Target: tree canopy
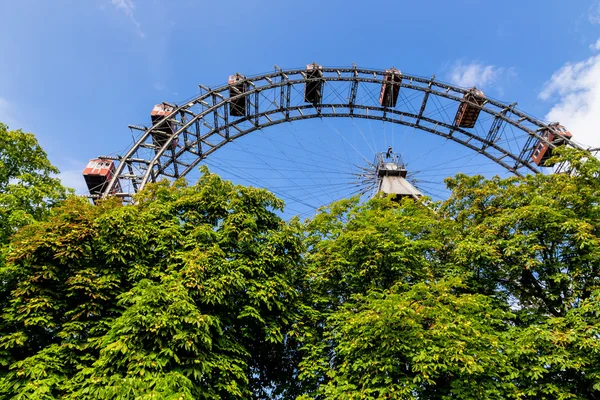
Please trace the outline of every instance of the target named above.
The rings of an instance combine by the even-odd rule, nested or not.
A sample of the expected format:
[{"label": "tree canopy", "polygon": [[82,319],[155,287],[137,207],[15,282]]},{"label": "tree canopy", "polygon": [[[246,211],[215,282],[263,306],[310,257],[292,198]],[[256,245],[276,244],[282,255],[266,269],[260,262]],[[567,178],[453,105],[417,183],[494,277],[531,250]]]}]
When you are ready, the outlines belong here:
[{"label": "tree canopy", "polygon": [[25,133],[20,130],[11,130],[5,125],[0,122],[0,243],[5,244],[10,236],[19,228],[43,217],[53,205],[66,197],[69,191],[61,185],[60,180],[55,176],[60,171],[52,165],[34,135],[30,133]]},{"label": "tree canopy", "polygon": [[[94,204],[74,196],[52,206],[61,196],[42,195],[44,215],[31,217],[5,245],[6,261],[0,268],[4,310],[0,320],[0,399],[229,399],[240,398],[357,399],[397,398],[402,399],[587,399],[600,398],[599,182],[600,162],[570,150],[558,155],[572,165],[576,173],[489,179],[459,175],[446,181],[453,195],[445,202],[346,199],[328,206],[306,221],[281,219],[284,203],[266,190],[235,185],[204,169],[200,181],[191,187],[180,181],[155,183],[137,195],[135,205],[123,206],[116,198]],[[52,172],[50,164],[35,169]]]}]

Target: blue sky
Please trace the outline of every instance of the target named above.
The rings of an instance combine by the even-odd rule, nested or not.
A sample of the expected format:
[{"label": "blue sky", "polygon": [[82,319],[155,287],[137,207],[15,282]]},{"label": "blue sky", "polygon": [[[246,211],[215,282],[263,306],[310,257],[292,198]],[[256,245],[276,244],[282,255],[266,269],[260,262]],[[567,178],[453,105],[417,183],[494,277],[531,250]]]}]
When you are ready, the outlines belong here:
[{"label": "blue sky", "polygon": [[148,123],[148,114],[154,103],[187,99],[198,93],[197,83],[213,86],[223,83],[231,73],[254,74],[273,70],[273,65],[298,68],[314,61],[327,66],[348,66],[353,62],[363,67],[387,68],[393,65],[408,73],[426,76],[434,74],[440,79],[464,86],[478,85],[488,94],[508,102],[518,101],[520,108],[538,117],[561,120],[583,143],[600,145],[596,128],[600,120],[600,47],[600,1],[528,0],[495,2],[474,0],[370,1],[228,1],[154,0],[0,0],[0,67],[0,121],[36,134],[52,160],[63,172],[64,182],[79,189],[83,186],[79,174],[87,160],[101,154],[121,153],[132,141],[127,125]]}]

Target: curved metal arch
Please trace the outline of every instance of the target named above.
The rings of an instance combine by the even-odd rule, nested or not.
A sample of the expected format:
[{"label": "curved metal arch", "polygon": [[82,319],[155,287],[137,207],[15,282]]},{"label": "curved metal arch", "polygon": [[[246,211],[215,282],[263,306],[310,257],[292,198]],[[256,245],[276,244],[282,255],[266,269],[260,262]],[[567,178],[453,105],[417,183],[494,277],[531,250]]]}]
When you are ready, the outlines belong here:
[{"label": "curved metal arch", "polygon": [[[379,120],[385,122],[390,122],[406,126],[417,128],[453,141],[480,153],[486,156],[517,175],[522,175],[510,165],[499,159],[491,155],[486,151],[480,151],[479,147],[470,144],[469,140],[474,139],[488,145],[488,146],[501,152],[517,161],[518,159],[509,153],[505,153],[503,149],[492,143],[487,143],[479,137],[470,133],[463,129],[450,126],[449,124],[439,122],[426,117],[421,118],[423,121],[459,132],[469,138],[465,141],[458,137],[423,125],[418,126],[413,123],[396,118],[389,117],[389,115],[396,115],[416,119],[418,115],[395,110],[386,110],[385,108],[367,108],[374,111],[386,112],[387,116],[359,114],[352,114],[349,112],[311,112],[315,108],[311,105],[304,105],[296,108],[296,110],[305,110],[308,112],[302,115],[269,120],[268,122],[253,126],[245,130],[239,130],[235,135],[230,135],[229,139],[224,139],[213,147],[206,151],[195,161],[181,173],[182,177],[192,170],[201,160],[229,142],[239,138],[254,131],[283,123],[307,119],[337,117],[360,118]],[[173,160],[171,159],[159,167],[155,174],[148,176],[152,180],[172,164]],[[336,110],[348,108],[346,104],[323,104],[321,108],[328,108]],[[255,115],[258,117],[265,117],[280,112],[272,110]],[[355,105],[353,108],[358,109],[366,110],[367,107],[360,105]],[[525,166],[535,172],[540,172],[527,163]],[[206,134],[207,137],[217,132],[212,131]],[[231,122],[229,126],[231,128],[237,124]],[[179,150],[176,156],[184,151]]]},{"label": "curved metal arch", "polygon": [[[154,181],[162,176],[174,178],[186,175],[203,159],[229,142],[254,131],[285,122],[316,118],[342,117],[374,119],[412,127],[446,138],[482,154],[516,175],[521,175],[520,168],[526,168],[535,174],[541,171],[529,159],[538,140],[548,143],[539,133],[551,127],[515,108],[516,103],[508,104],[486,98],[484,105],[469,103],[491,117],[491,126],[484,135],[480,130],[459,128],[448,115],[434,118],[429,106],[436,98],[455,103],[457,109],[467,89],[421,77],[403,74],[400,92],[407,91],[420,94],[419,111],[404,98],[403,103],[394,107],[382,107],[376,99],[384,77],[384,70],[352,68],[323,68],[323,78],[309,79],[303,69],[282,70],[246,78],[241,81],[249,88],[243,92],[233,88],[234,96],[229,96],[232,85],[225,85],[212,89],[200,85],[202,93],[182,106],[174,106],[173,112],[149,128],[133,126],[129,128],[143,132],[123,157],[101,157],[120,161],[113,178],[104,190],[103,197],[113,194],[117,180],[129,180],[132,191],[116,195],[127,196],[142,189],[150,181]],[[325,93],[319,103],[305,103],[302,95],[306,82],[323,80]],[[502,127],[511,126],[523,133],[518,154],[500,145],[505,139]],[[166,121],[174,127],[173,132],[158,149],[152,141],[152,135],[161,129]],[[243,98],[246,104],[245,116],[235,117],[229,114],[230,103]],[[365,90],[371,97],[357,102],[359,90]],[[567,138],[563,138],[571,147],[584,148]],[[347,92],[347,98],[340,93],[342,89]],[[295,101],[299,93],[301,101]]]}]

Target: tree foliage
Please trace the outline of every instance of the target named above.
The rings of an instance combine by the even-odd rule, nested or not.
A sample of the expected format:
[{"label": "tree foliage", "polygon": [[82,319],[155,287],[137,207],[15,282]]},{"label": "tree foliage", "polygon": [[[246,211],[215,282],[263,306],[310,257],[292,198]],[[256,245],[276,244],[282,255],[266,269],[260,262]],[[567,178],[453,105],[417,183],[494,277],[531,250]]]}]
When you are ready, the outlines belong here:
[{"label": "tree foliage", "polygon": [[5,244],[13,233],[19,228],[43,217],[52,206],[65,198],[68,192],[54,175],[60,171],[49,162],[45,152],[38,143],[34,135],[30,133],[25,133],[20,130],[9,130],[7,126],[0,122],[0,243]]},{"label": "tree foliage", "polygon": [[0,346],[9,352],[2,362],[7,366],[0,387],[6,395],[19,393],[15,398],[231,398],[257,397],[286,377],[271,361],[280,359],[285,347],[283,336],[291,322],[297,319],[296,295],[293,284],[301,248],[300,236],[294,224],[286,224],[273,212],[283,204],[265,190],[237,187],[207,172],[198,184],[192,187],[157,185],[141,195],[136,206],[123,207],[114,199],[95,206],[79,199],[71,199],[55,211],[48,221],[33,224],[22,230],[15,239],[21,245],[10,253],[10,272],[13,276],[10,308],[3,312],[7,327],[0,338]]},{"label": "tree foliage", "polygon": [[232,185],[206,170],[196,185],[157,183],[138,195],[135,205],[123,206],[115,198],[96,205],[75,197],[52,209],[49,216],[25,225],[10,241],[7,262],[0,271],[5,300],[0,327],[0,399],[194,399],[199,398],[398,399],[583,399],[600,398],[599,180],[600,162],[573,151],[560,154],[577,173],[490,180],[460,175],[447,180],[453,194],[446,202],[434,203],[376,198],[363,203],[351,198],[330,205],[305,222],[282,220],[278,215],[284,204],[265,190]]},{"label": "tree foliage", "polygon": [[453,196],[441,204],[425,205],[406,200],[399,206],[381,198],[362,205],[349,202],[335,204],[308,224],[306,303],[311,306],[301,333],[300,377],[305,383],[304,398],[410,398],[429,399],[458,398],[583,399],[600,397],[598,301],[600,294],[598,286],[600,163],[578,152],[565,152],[561,157],[573,166],[574,174],[540,175],[506,179],[460,176],[447,180]]},{"label": "tree foliage", "polygon": [[[5,264],[6,255],[12,247],[18,249],[22,244],[18,241],[10,242],[10,238],[22,227],[35,221],[43,220],[50,212],[51,208],[66,198],[70,191],[62,186],[59,179],[54,176],[60,171],[52,165],[33,134],[25,133],[20,130],[9,130],[7,126],[0,122],[0,308],[3,312],[11,307],[10,301],[16,280],[13,274],[15,270],[13,266]],[[11,334],[10,322],[11,318],[7,316],[0,319],[0,339]],[[0,347],[0,367],[4,372],[10,363],[5,348]]]}]

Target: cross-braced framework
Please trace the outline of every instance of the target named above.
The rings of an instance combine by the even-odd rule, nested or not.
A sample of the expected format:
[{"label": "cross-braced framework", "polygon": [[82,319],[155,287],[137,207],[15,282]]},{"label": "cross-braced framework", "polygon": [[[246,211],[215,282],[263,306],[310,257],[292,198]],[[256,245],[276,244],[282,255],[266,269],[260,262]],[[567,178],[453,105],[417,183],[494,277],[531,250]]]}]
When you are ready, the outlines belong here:
[{"label": "cross-braced framework", "polygon": [[[322,68],[319,75],[310,74],[304,69],[283,70],[276,67],[275,72],[248,77],[238,74],[234,83],[211,89],[202,85],[198,96],[182,105],[164,103],[170,111],[164,118],[156,120],[152,127],[130,126],[137,134],[135,144],[123,155],[99,157],[119,161],[114,176],[98,197],[114,195],[126,198],[144,188],[145,184],[164,178],[178,178],[189,173],[203,160],[228,143],[254,131],[286,122],[317,118],[355,118],[377,120],[419,129],[455,142],[487,157],[515,175],[540,172],[540,168],[531,160],[532,153],[540,140],[552,148],[554,144],[547,141],[542,133],[552,126],[517,109],[516,103],[508,104],[488,98],[474,103],[463,97],[470,90],[427,78],[403,74],[400,82],[386,80],[387,84],[400,86],[398,102],[392,107],[382,106],[379,96],[387,71],[354,67],[348,68]],[[461,102],[481,110],[481,117],[474,128],[461,128],[456,124],[454,116]],[[307,99],[305,89],[316,85],[320,91],[318,96]],[[566,145],[585,150],[583,146],[564,136]],[[170,124],[169,133],[165,135],[165,124]]]}]

